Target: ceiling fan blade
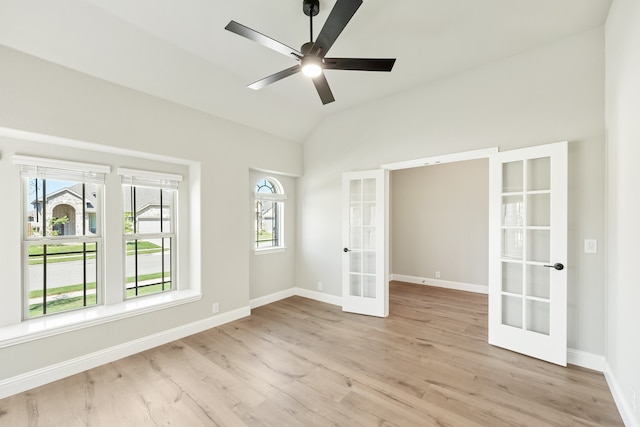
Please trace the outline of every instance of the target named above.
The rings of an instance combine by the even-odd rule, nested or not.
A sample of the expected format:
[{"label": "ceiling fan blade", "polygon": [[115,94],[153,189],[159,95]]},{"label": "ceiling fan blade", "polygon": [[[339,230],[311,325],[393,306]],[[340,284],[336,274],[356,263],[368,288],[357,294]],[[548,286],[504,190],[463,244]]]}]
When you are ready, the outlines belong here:
[{"label": "ceiling fan blade", "polygon": [[248,89],[249,88],[256,90],[261,89],[268,85],[276,82],[287,77],[299,72],[301,68],[299,64],[291,67],[274,74],[248,85]]},{"label": "ceiling fan blade", "polygon": [[337,0],[315,42],[314,48],[321,48],[320,57],[324,57],[360,6],[362,4],[362,0]]},{"label": "ceiling fan blade", "polygon": [[392,70],[396,59],[370,58],[324,58],[323,68],[326,69],[351,70],[368,71],[384,71],[388,72]]},{"label": "ceiling fan blade", "polygon": [[256,42],[266,47],[283,54],[289,57],[293,57],[298,59],[303,56],[301,52],[288,46],[252,29],[234,21],[230,21],[224,29]]},{"label": "ceiling fan blade", "polygon": [[324,72],[318,76],[313,78],[312,79],[315,87],[320,97],[323,104],[323,106],[336,100],[334,97],[324,74]]}]

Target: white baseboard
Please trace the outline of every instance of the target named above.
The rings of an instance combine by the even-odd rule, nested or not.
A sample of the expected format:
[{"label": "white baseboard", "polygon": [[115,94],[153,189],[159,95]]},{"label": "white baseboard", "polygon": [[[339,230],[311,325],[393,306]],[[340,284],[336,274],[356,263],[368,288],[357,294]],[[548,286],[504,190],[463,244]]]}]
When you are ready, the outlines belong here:
[{"label": "white baseboard", "polygon": [[195,322],[135,340],[56,364],[0,381],[0,399],[61,379],[107,363],[115,361],[120,359],[185,337],[250,315],[250,307],[244,307],[238,309]]},{"label": "white baseboard", "polygon": [[445,280],[428,278],[396,274],[390,274],[390,280],[400,281],[410,283],[438,287],[484,294],[488,294],[488,286],[449,281]]},{"label": "white baseboard", "polygon": [[250,300],[250,306],[252,309],[284,299],[294,296],[298,296],[322,302],[340,306],[342,305],[342,298],[340,297],[324,293],[303,288],[295,287],[257,298]]},{"label": "white baseboard", "polygon": [[296,288],[292,288],[285,290],[250,300],[250,306],[252,310],[259,307],[265,305],[296,295]]},{"label": "white baseboard", "polygon": [[297,287],[295,290],[297,296],[299,296],[330,304],[340,306],[342,306],[342,297],[332,295],[324,293]]},{"label": "white baseboard", "polygon": [[577,349],[567,348],[567,362],[570,364],[586,368],[600,372],[604,371],[606,360],[604,356],[586,352]]},{"label": "white baseboard", "polygon": [[630,403],[624,396],[630,395],[624,391],[615,377],[608,363],[605,363],[604,370],[604,375],[624,424],[627,427],[640,427],[640,423],[634,414]]}]

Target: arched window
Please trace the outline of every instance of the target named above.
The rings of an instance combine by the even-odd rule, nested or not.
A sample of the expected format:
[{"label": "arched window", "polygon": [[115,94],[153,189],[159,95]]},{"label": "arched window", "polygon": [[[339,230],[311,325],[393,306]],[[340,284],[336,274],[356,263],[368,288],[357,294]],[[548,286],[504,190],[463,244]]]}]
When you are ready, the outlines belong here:
[{"label": "arched window", "polygon": [[256,216],[255,227],[255,248],[260,249],[284,247],[283,230],[283,220],[284,202],[286,197],[279,182],[273,178],[269,177],[258,180],[255,189],[255,212]]}]

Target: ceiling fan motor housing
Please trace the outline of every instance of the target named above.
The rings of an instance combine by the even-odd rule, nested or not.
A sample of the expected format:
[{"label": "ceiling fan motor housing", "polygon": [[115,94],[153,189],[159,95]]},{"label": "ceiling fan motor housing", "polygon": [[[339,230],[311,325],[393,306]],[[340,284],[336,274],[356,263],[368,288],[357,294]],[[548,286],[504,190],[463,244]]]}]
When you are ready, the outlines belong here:
[{"label": "ceiling fan motor housing", "polygon": [[311,54],[314,46],[314,43],[312,42],[307,42],[303,44],[300,49],[301,53],[306,56],[306,55]]},{"label": "ceiling fan motor housing", "polygon": [[319,12],[319,0],[303,0],[303,11],[305,15],[310,16],[316,16]]}]

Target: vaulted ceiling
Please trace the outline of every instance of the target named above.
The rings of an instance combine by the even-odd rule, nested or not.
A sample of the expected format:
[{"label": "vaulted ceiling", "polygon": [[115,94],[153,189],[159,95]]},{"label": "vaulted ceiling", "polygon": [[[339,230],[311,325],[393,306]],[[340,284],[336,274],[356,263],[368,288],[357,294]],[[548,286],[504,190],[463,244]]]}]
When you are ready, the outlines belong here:
[{"label": "vaulted ceiling", "polygon": [[[337,101],[323,106],[311,82],[300,73],[257,91],[246,89],[248,84],[295,64],[291,59],[223,29],[232,19],[297,49],[309,39],[309,18],[302,13],[302,0],[0,0],[0,44],[105,80],[295,141],[303,141],[325,116],[407,90],[423,84],[581,32],[601,26],[606,18],[612,0],[366,0],[331,49],[331,57],[395,57],[397,61],[391,73],[327,70],[325,74]],[[320,13],[313,21],[316,36],[336,0],[320,0]]]}]

